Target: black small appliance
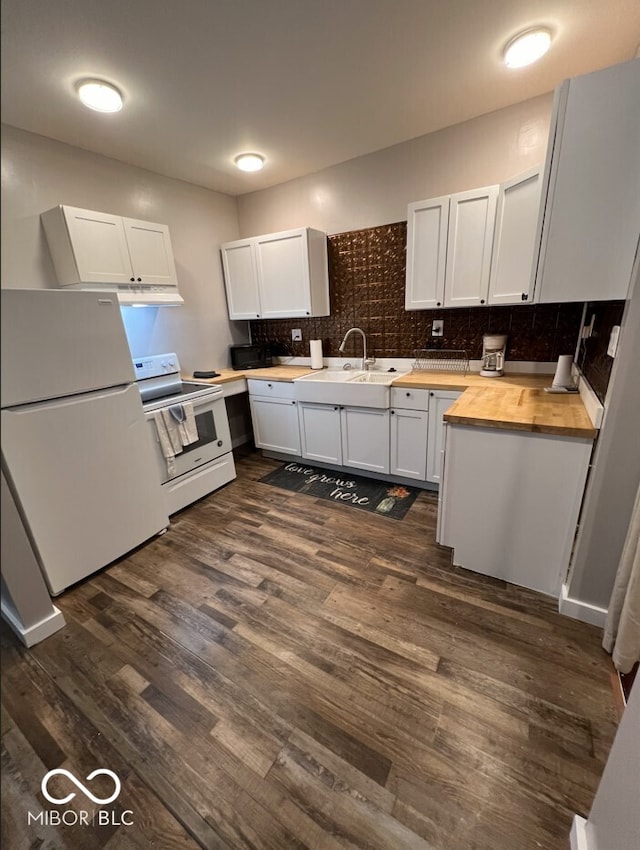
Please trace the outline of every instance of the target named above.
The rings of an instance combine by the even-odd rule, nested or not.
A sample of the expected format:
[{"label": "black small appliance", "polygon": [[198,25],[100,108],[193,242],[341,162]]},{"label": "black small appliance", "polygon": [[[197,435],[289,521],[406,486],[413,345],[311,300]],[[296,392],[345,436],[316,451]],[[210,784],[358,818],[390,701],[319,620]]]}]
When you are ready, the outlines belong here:
[{"label": "black small appliance", "polygon": [[254,343],[240,344],[230,346],[230,351],[231,365],[234,370],[246,370],[266,368],[274,365],[270,346],[266,344]]}]

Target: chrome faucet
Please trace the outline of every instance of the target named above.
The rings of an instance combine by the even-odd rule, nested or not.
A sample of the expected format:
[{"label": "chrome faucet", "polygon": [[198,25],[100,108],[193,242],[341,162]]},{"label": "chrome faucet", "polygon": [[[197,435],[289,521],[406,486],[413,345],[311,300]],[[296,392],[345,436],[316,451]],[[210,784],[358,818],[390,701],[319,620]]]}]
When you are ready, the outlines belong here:
[{"label": "chrome faucet", "polygon": [[361,334],[363,342],[363,352],[362,365],[363,371],[367,371],[375,362],[375,358],[367,358],[367,350],[366,335],[362,329],[355,327],[349,329],[346,333],[340,346],[339,347],[339,352],[344,352],[346,342],[348,338],[352,333],[357,332]]}]

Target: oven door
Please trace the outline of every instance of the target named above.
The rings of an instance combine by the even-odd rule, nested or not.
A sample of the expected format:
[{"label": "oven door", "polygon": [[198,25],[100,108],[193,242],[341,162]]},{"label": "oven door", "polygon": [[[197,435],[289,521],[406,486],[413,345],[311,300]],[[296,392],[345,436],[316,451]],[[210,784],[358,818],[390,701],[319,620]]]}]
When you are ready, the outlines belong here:
[{"label": "oven door", "polygon": [[197,441],[183,448],[182,452],[176,455],[172,471],[169,475],[167,461],[162,453],[153,413],[145,414],[149,420],[149,427],[153,429],[153,434],[162,483],[169,481],[193,471],[232,450],[231,439],[224,397],[219,396],[213,399],[205,397],[192,400],[198,435]]}]

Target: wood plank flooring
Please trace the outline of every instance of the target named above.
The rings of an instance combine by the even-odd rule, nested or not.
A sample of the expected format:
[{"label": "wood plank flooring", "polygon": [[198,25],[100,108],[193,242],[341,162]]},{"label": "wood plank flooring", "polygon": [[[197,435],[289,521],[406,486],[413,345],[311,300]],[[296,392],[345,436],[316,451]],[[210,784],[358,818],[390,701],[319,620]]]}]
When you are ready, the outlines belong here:
[{"label": "wood plank flooring", "polygon": [[[258,479],[277,465],[255,452],[238,458],[238,479],[173,518],[169,532],[57,598],[68,627],[29,651],[3,630],[2,772],[4,781],[2,847],[89,850],[133,848],[260,850],[364,848],[391,850],[556,850],[566,848],[573,814],[587,815],[617,726],[609,659],[600,647],[601,631],[558,615],[555,603],[544,596],[451,567],[449,550],[435,545],[436,500],[423,492],[401,522],[261,484]],[[132,811],[133,825],[28,825],[27,814],[48,807],[39,786],[46,771],[63,767],[82,780],[98,767],[113,770],[123,782],[116,812]],[[78,791],[70,806],[80,810],[93,804],[66,780],[57,777],[59,796]]]}]

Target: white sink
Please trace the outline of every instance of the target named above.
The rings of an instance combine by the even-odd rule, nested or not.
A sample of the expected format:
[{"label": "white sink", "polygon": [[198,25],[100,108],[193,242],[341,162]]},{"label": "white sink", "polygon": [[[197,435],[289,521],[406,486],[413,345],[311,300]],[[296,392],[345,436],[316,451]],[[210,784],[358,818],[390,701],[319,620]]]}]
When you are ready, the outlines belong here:
[{"label": "white sink", "polygon": [[399,377],[398,373],[392,373],[372,372],[370,371],[354,376],[351,380],[357,383],[362,383],[384,385],[390,385],[395,378]]},{"label": "white sink", "polygon": [[294,380],[294,395],[298,401],[340,405],[348,405],[364,407],[389,408],[389,386],[394,379],[398,377],[398,373],[382,373],[345,370],[322,370]]}]

